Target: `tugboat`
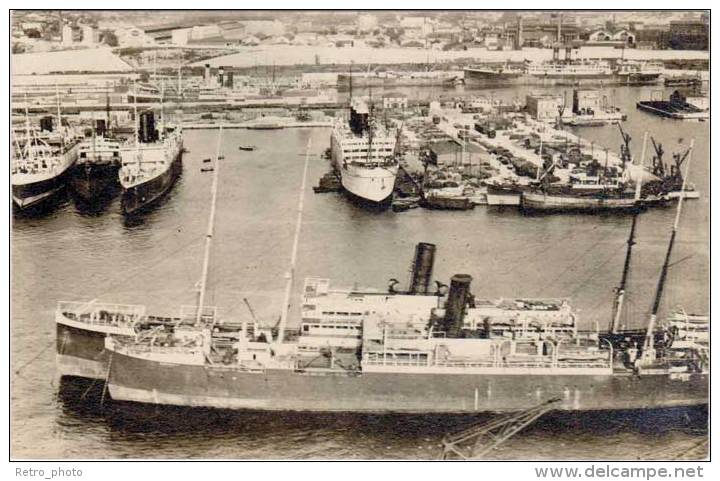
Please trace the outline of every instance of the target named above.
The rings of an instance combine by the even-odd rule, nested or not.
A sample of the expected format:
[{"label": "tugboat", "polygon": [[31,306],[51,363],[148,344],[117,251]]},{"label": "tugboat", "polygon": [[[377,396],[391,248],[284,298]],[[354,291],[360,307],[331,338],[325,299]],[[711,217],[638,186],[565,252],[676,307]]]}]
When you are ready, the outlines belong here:
[{"label": "tugboat", "polygon": [[146,111],[137,116],[137,106],[135,106],[135,147],[122,150],[122,165],[119,172],[120,183],[123,189],[122,202],[122,210],[124,215],[132,215],[151,205],[168,192],[175,182],[182,168],[181,163],[183,148],[182,128],[178,126],[171,126],[167,125],[161,115],[161,125],[156,129],[153,111]]}]

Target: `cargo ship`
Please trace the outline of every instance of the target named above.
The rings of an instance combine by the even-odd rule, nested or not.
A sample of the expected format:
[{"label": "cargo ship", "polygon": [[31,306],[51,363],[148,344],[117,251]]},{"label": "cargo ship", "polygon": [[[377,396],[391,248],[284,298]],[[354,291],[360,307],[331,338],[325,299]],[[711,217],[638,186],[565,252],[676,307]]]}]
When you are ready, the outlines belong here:
[{"label": "cargo ship", "polygon": [[50,199],[65,187],[67,178],[78,157],[79,138],[72,130],[63,126],[59,114],[57,130],[53,126],[53,117],[42,117],[40,131],[31,127],[26,109],[25,131],[13,131],[13,149],[11,167],[12,204],[19,210],[28,209],[39,205]]},{"label": "cargo ship", "polygon": [[462,72],[446,71],[422,71],[410,72],[380,71],[364,73],[362,72],[339,73],[337,79],[337,88],[341,91],[350,90],[354,87],[359,88],[388,88],[412,86],[424,87],[425,86],[452,86],[462,79]]},{"label": "cargo ship", "polygon": [[339,175],[343,189],[354,198],[364,203],[375,205],[390,204],[398,171],[397,152],[400,130],[395,131],[379,124],[372,114],[372,107],[362,99],[351,99],[349,120],[339,119],[334,126],[331,136],[331,161],[334,169]]},{"label": "cargo ship", "polygon": [[571,86],[624,84],[625,85],[639,85],[654,84],[660,82],[662,71],[661,66],[653,63],[643,62],[596,60],[560,60],[537,62],[527,60],[522,62],[488,63],[471,66],[464,69],[464,76],[465,84],[469,86],[553,85]]},{"label": "cargo ship", "polygon": [[[121,203],[123,214],[132,215],[153,204],[170,190],[180,173],[183,148],[182,130],[180,126],[169,126],[162,122],[160,128],[156,130],[153,112],[147,111],[136,117],[136,126],[135,147],[121,149],[122,165],[119,171],[119,179],[123,190]],[[137,123],[142,124],[139,130]]]},{"label": "cargo ship", "polygon": [[635,211],[647,208],[666,205],[670,198],[667,192],[660,190],[643,189],[644,165],[644,158],[647,146],[647,132],[645,135],[641,158],[638,166],[639,170],[635,175],[635,186],[631,185],[628,170],[633,161],[630,148],[630,136],[619,126],[624,143],[621,147],[621,161],[620,172],[611,172],[606,165],[604,169],[600,169],[597,165],[570,172],[568,184],[552,184],[543,182],[522,193],[519,205],[524,212],[556,212],[597,213],[609,211]]},{"label": "cargo ship", "polygon": [[90,202],[101,197],[107,197],[119,184],[118,174],[121,163],[121,145],[120,140],[107,135],[106,125],[103,121],[99,121],[89,138],[86,136],[79,146],[78,158],[71,177],[71,185],[74,192],[85,202]]}]

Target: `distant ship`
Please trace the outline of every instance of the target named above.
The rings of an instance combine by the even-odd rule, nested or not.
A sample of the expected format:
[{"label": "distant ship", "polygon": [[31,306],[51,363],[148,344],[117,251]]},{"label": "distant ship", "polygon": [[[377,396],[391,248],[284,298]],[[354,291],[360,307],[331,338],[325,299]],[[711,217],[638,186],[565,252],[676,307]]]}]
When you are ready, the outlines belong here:
[{"label": "distant ship", "polygon": [[346,192],[360,200],[372,204],[382,204],[391,200],[398,171],[397,153],[399,130],[395,131],[379,124],[373,116],[368,104],[360,99],[352,99],[349,120],[340,119],[336,122],[331,135],[331,162],[341,178],[341,183]]},{"label": "distant ship", "polygon": [[338,74],[337,83],[338,90],[349,90],[354,87],[359,88],[365,88],[369,87],[378,88],[391,88],[403,86],[452,86],[456,84],[458,80],[462,78],[462,73],[458,71],[426,71],[404,72],[385,71],[383,72],[372,72],[364,73],[360,72],[342,73]]},{"label": "distant ship", "polygon": [[[606,211],[630,211],[668,204],[669,198],[666,191],[654,189],[643,189],[642,184],[645,173],[643,165],[645,159],[640,159],[640,170],[636,175],[634,189],[630,182],[628,167],[633,161],[630,151],[630,137],[619,127],[625,143],[621,147],[622,164],[620,173],[612,173],[607,167],[600,169],[598,165],[586,170],[572,171],[569,176],[570,182],[564,185],[541,183],[522,193],[520,205],[525,212],[562,212],[569,211],[583,213],[596,213]],[[688,152],[692,153],[692,143]]]},{"label": "distant ship", "polygon": [[465,85],[474,86],[546,85],[561,85],[574,86],[598,84],[608,85],[613,84],[639,85],[654,84],[660,81],[663,67],[655,63],[643,62],[594,60],[557,60],[553,61],[535,62],[530,61],[520,62],[488,63],[467,67],[464,71]]},{"label": "distant ship", "polygon": [[122,202],[122,209],[124,214],[131,215],[150,205],[166,194],[173,185],[181,170],[181,160],[183,149],[182,130],[180,126],[170,127],[163,122],[159,129],[155,128],[154,116],[152,112],[144,112],[139,117],[137,121],[141,123],[141,128],[136,135],[135,148],[124,148],[121,153],[122,157],[122,166],[119,172],[120,183],[123,189]]},{"label": "distant ship", "polygon": [[40,204],[64,188],[66,179],[77,159],[79,140],[70,129],[59,126],[54,130],[52,117],[44,117],[41,121],[41,127],[40,132],[30,127],[30,123],[26,112],[26,123],[24,131],[13,131],[13,154],[11,166],[12,199],[15,206],[20,209],[26,209]]}]

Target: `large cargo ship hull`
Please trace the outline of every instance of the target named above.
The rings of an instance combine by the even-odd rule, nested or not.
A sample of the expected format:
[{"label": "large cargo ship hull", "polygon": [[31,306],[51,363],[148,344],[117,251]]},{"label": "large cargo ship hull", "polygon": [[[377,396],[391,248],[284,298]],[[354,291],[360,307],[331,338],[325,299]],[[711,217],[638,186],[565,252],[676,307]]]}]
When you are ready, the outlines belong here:
[{"label": "large cargo ship hull", "polygon": [[121,203],[123,213],[127,215],[138,213],[154,204],[168,192],[175,182],[180,173],[182,167],[181,162],[182,153],[180,151],[175,157],[169,168],[159,175],[145,182],[123,190],[123,194]]},{"label": "large cargo ship hull", "polygon": [[235,409],[423,413],[461,413],[487,411],[498,412],[523,410],[553,398],[560,398],[560,410],[595,410],[642,409],[706,404],[708,400],[708,378],[706,374],[662,375],[607,374],[599,375],[567,375],[554,373],[480,374],[456,374],[397,372],[300,372],[282,369],[268,369],[255,372],[242,371],[232,367],[184,365],[151,361],[114,352],[110,363],[108,387],[111,396],[114,400],[159,404]]}]

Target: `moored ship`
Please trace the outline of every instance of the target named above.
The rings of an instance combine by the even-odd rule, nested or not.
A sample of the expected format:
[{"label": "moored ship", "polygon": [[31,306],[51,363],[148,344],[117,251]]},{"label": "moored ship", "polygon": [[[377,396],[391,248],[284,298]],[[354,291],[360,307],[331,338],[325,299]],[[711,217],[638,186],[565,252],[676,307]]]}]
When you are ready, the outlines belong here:
[{"label": "moored ship", "polygon": [[69,129],[59,124],[57,129],[53,129],[51,117],[44,117],[41,121],[41,131],[31,128],[26,113],[26,123],[24,132],[14,132],[13,153],[11,168],[11,179],[13,204],[19,209],[26,209],[38,205],[51,198],[65,187],[65,181],[77,159],[79,140],[75,134]]},{"label": "moored ship", "polygon": [[131,215],[151,205],[168,192],[175,182],[181,170],[181,161],[183,149],[182,130],[180,126],[168,126],[163,122],[159,129],[155,129],[154,116],[152,112],[144,112],[135,122],[142,122],[142,128],[136,134],[135,148],[124,148],[121,153],[122,157],[122,166],[119,172],[120,183],[123,189],[122,202],[122,210],[124,214]]},{"label": "moored ship", "polygon": [[239,409],[378,412],[440,412],[513,411],[527,409],[553,397],[561,399],[558,409],[573,410],[657,408],[707,403],[707,369],[701,350],[692,344],[679,348],[653,346],[652,366],[639,363],[635,352],[616,348],[592,335],[584,336],[576,330],[574,314],[564,300],[508,299],[505,304],[476,302],[469,294],[470,276],[453,276],[444,309],[432,309],[430,320],[395,317],[389,322],[379,316],[368,315],[351,325],[315,323],[315,328],[344,333],[326,337],[324,350],[303,350],[301,346],[314,335],[303,328],[297,341],[280,342],[248,333],[254,330],[244,327],[232,335],[214,336],[209,329],[184,329],[143,342],[107,337],[106,346],[111,355],[108,384],[112,399],[147,403]]},{"label": "moored ship", "polygon": [[568,59],[539,62],[526,61],[522,62],[490,63],[471,66],[464,69],[464,77],[466,85],[473,86],[534,85],[564,85],[568,86],[626,84],[636,85],[653,84],[660,82],[662,69],[654,63],[640,62],[597,60],[566,60]]},{"label": "moored ship", "polygon": [[94,129],[90,138],[86,137],[79,146],[78,158],[71,179],[72,190],[83,200],[89,202],[109,194],[115,186],[119,186],[118,177],[121,161],[121,145],[119,140],[107,135],[103,123],[101,127]]},{"label": "moored ship", "polygon": [[384,71],[382,72],[370,72],[366,73],[360,72],[342,73],[338,74],[337,83],[338,90],[350,90],[354,87],[359,88],[391,88],[405,86],[452,86],[462,79],[462,73],[458,71],[427,71],[405,72]]},{"label": "moored ship", "polygon": [[371,107],[360,99],[351,100],[349,122],[339,118],[334,127],[331,137],[331,161],[340,178],[344,190],[361,201],[373,204],[383,204],[391,200],[398,171],[397,151],[399,131],[396,132],[378,123],[372,114]]}]

